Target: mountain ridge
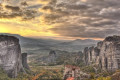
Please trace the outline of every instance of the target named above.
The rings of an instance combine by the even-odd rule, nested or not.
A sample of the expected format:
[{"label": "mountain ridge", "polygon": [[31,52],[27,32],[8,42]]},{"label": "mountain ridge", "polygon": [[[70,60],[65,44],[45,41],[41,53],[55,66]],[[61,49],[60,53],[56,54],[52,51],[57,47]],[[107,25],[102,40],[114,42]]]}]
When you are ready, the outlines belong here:
[{"label": "mountain ridge", "polygon": [[42,50],[46,51],[46,50],[50,51],[51,50],[56,50],[69,51],[71,52],[72,51],[74,52],[75,51],[77,52],[82,50],[84,47],[89,46],[94,46],[98,41],[90,39],[84,39],[86,40],[79,39],[67,41],[63,40],[46,39],[36,38],[24,37],[20,35],[16,34],[2,33],[1,34],[1,35],[5,35],[14,36],[20,39],[20,43],[22,50],[23,54],[24,52],[33,53],[38,53]]}]

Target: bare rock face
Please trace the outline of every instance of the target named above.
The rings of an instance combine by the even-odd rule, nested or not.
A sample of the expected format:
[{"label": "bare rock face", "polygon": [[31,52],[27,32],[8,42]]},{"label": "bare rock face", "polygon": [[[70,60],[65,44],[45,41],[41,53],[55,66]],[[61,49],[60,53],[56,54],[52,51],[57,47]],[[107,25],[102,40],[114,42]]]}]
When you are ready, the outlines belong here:
[{"label": "bare rock face", "polygon": [[3,70],[7,73],[9,77],[13,78],[17,76],[18,72],[23,71],[24,71],[22,64],[21,57],[21,50],[20,46],[19,41],[16,37],[3,35],[0,35],[0,67],[4,69]]},{"label": "bare rock face", "polygon": [[86,47],[84,50],[84,55],[83,59],[85,64],[88,65],[92,64],[92,63],[96,62],[97,59],[99,55],[100,51],[97,47],[89,47],[91,48]]},{"label": "bare rock face", "polygon": [[27,63],[27,53],[22,53],[22,64],[24,68],[29,70],[30,69]]},{"label": "bare rock face", "polygon": [[108,70],[115,70],[120,68],[120,36],[110,36],[108,37],[104,40],[101,48],[100,49],[100,58],[101,64],[102,62],[101,68],[105,70],[107,69]]},{"label": "bare rock face", "polygon": [[56,63],[56,52],[52,50],[49,52],[49,54],[48,59],[49,63]]},{"label": "bare rock face", "polygon": [[83,52],[83,59],[85,64],[88,65],[88,51],[89,51],[88,47],[86,47]]},{"label": "bare rock face", "polygon": [[91,64],[95,64],[99,66],[102,70],[115,71],[116,69],[120,69],[120,36],[108,36],[110,37],[106,37],[104,41],[98,43],[97,46],[97,47],[93,48],[95,47],[88,48],[90,49],[86,48],[88,49],[85,48],[84,53],[84,61],[87,65]]},{"label": "bare rock face", "polygon": [[99,50],[102,46],[103,42],[101,41],[97,43],[97,47]]}]

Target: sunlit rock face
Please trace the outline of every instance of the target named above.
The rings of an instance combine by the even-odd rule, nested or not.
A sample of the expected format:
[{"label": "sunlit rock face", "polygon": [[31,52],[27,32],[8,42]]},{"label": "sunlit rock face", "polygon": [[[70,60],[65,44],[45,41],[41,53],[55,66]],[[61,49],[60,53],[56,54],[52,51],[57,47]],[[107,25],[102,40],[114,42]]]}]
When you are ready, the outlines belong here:
[{"label": "sunlit rock face", "polygon": [[100,51],[97,47],[89,47],[91,48],[86,47],[84,50],[84,55],[83,59],[85,64],[88,65],[93,64],[91,63],[95,63],[98,58]]},{"label": "sunlit rock face", "polygon": [[101,68],[104,69],[111,70],[115,70],[120,68],[120,36],[112,36],[108,37],[104,40],[101,48],[100,49],[100,60],[102,64],[101,63]]},{"label": "sunlit rock face", "polygon": [[120,36],[108,36],[110,37],[106,37],[104,41],[98,43],[97,46],[98,47],[92,48],[94,47],[87,49],[85,47],[84,54],[85,52],[84,57],[84,61],[87,65],[94,64],[98,65],[102,70],[106,70],[113,71],[117,69],[120,69]]},{"label": "sunlit rock face", "polygon": [[0,65],[2,69],[3,67],[3,69],[8,75],[8,76],[13,78],[16,77],[18,72],[23,71],[24,71],[22,66],[21,55],[21,51],[19,41],[18,39],[12,36],[0,35]]}]

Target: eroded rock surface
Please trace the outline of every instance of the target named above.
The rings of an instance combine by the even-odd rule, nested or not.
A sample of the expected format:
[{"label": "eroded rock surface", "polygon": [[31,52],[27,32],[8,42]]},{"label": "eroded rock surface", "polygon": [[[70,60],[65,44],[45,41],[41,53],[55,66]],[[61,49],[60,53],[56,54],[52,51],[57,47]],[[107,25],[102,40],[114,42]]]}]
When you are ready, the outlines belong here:
[{"label": "eroded rock surface", "polygon": [[56,63],[56,52],[52,50],[49,52],[49,54],[48,59],[49,63]]},{"label": "eroded rock surface", "polygon": [[97,46],[98,47],[94,47],[86,48],[84,50],[84,56],[83,58],[86,65],[94,64],[99,66],[102,70],[106,70],[113,71],[117,69],[120,69],[120,36],[108,36],[110,37],[106,37],[104,41],[103,39],[103,41],[98,43]]},{"label": "eroded rock surface", "polygon": [[27,63],[27,53],[22,53],[22,64],[25,69],[29,69],[29,67]]},{"label": "eroded rock surface", "polygon": [[19,42],[19,38],[18,40],[17,38],[12,36],[0,35],[0,67],[4,69],[3,70],[8,74],[8,76],[13,78],[17,76],[18,72],[23,71],[24,71],[22,64],[21,57],[21,50]]}]

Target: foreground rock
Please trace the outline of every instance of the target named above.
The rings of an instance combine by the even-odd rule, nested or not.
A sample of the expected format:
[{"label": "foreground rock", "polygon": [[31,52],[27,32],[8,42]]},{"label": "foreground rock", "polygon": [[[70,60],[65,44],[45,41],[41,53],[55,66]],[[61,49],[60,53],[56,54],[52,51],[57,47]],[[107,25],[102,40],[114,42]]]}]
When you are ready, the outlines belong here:
[{"label": "foreground rock", "polygon": [[13,78],[17,76],[18,72],[23,71],[24,71],[22,64],[21,55],[21,50],[20,46],[19,41],[16,37],[3,35],[0,35],[0,67],[4,69],[3,70],[7,73],[9,77]]},{"label": "foreground rock", "polygon": [[94,47],[86,48],[84,50],[84,56],[83,58],[86,65],[96,64],[94,65],[96,65],[103,70],[114,71],[118,69],[120,69],[120,36],[108,36],[110,37],[106,37],[104,41],[98,43],[97,46],[98,47]]}]

